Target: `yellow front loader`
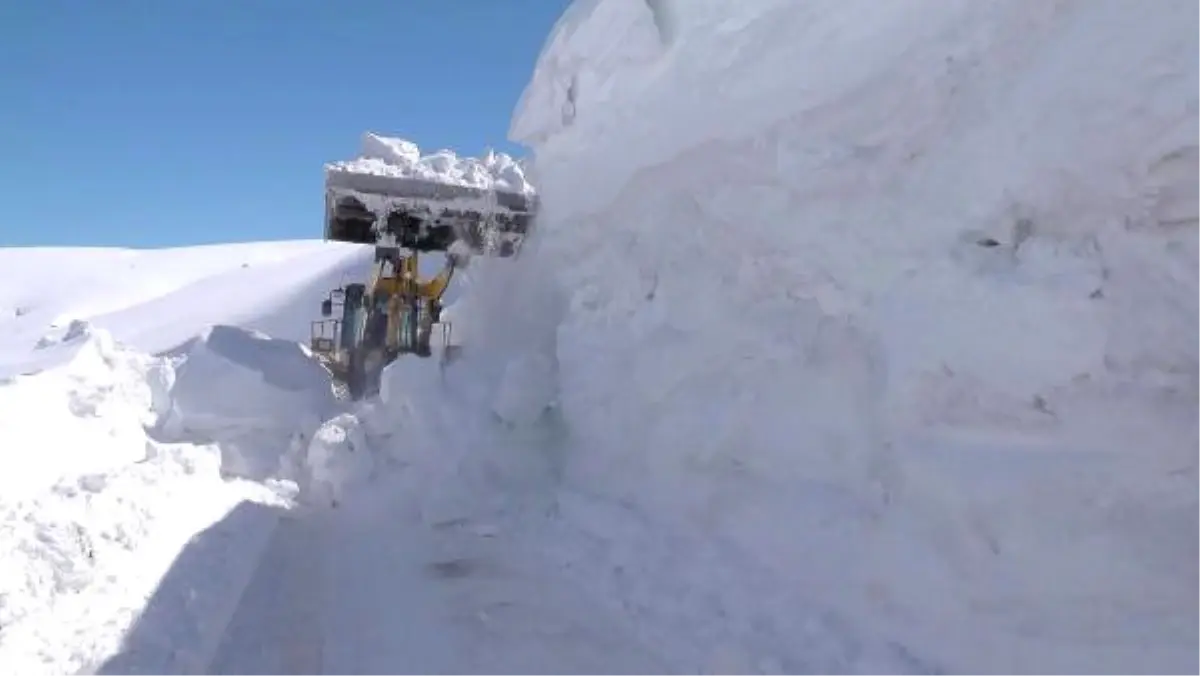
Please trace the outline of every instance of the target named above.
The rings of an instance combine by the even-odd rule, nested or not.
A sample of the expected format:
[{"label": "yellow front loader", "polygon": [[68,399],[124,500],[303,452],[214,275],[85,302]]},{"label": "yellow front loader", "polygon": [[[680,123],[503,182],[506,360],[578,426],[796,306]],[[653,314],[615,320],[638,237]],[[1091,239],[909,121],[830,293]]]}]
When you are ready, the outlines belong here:
[{"label": "yellow front loader", "polygon": [[[510,257],[517,254],[536,213],[536,200],[531,196],[442,183],[422,179],[360,174],[326,169],[325,240],[368,244],[374,248],[373,262],[363,282],[346,284],[332,291],[320,306],[323,319],[313,322],[310,345],[354,400],[378,394],[381,374],[387,364],[407,353],[424,359],[433,355],[432,341],[436,330],[440,337],[440,356],[443,366],[457,357],[462,346],[453,344],[452,326],[442,318],[442,299],[457,270],[466,265],[471,255]],[[420,278],[420,255],[437,253],[445,257],[442,270],[428,280]]]}]

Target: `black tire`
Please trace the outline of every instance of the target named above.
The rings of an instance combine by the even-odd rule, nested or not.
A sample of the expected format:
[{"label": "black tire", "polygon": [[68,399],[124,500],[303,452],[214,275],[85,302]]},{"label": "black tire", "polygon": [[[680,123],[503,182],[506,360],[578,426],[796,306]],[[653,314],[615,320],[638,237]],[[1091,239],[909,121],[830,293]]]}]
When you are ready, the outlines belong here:
[{"label": "black tire", "polygon": [[364,398],[367,394],[367,380],[364,365],[363,351],[360,349],[355,349],[350,354],[347,375],[347,390],[351,399],[356,401]]},{"label": "black tire", "polygon": [[379,395],[380,390],[382,372],[387,363],[387,358],[380,350],[364,349],[358,349],[351,354],[347,379],[347,389],[352,400],[359,400]]}]

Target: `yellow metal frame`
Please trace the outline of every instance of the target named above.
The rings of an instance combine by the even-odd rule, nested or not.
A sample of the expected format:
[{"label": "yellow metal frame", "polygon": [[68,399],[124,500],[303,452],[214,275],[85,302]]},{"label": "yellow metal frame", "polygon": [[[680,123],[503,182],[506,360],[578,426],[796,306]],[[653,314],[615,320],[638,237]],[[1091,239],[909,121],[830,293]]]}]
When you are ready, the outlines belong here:
[{"label": "yellow metal frame", "polygon": [[[399,265],[390,264],[385,260],[377,260],[372,268],[365,295],[369,298],[386,298],[387,323],[384,346],[389,352],[399,352],[401,323],[410,303],[414,297],[418,300],[418,332],[423,333],[422,324],[429,319],[432,303],[439,300],[450,284],[454,268],[450,264],[428,281],[421,281],[418,276],[419,258],[417,253],[413,252],[399,257]],[[310,335],[310,347],[313,352],[335,362],[341,359],[340,335],[343,321],[339,318],[330,317],[311,322]],[[440,325],[442,330],[443,349],[450,347],[451,324],[443,321],[429,321],[429,331]],[[393,268],[388,275],[387,267]],[[330,297],[336,297],[336,291]]]}]

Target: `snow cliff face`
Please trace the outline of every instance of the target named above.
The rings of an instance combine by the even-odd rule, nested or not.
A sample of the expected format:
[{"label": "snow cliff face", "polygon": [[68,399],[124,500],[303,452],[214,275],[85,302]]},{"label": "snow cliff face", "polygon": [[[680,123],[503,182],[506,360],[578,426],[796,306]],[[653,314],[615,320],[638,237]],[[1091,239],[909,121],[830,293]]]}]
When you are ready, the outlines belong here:
[{"label": "snow cliff face", "polygon": [[[1151,13],[1117,2],[905,2],[882,8],[869,2],[748,2],[733,9],[719,2],[619,1],[577,4],[553,33],[511,126],[514,138],[536,146],[538,179],[546,192],[546,247],[564,258],[563,271],[589,281],[599,276],[581,257],[614,267],[609,287],[622,293],[596,309],[646,314],[654,303],[642,301],[657,282],[656,304],[696,319],[717,299],[728,301],[723,326],[752,310],[776,303],[774,323],[785,322],[794,298],[815,301],[824,315],[857,317],[885,341],[894,402],[917,402],[953,380],[970,380],[996,396],[1025,401],[1080,378],[1121,371],[1134,378],[1165,377],[1194,393],[1196,357],[1196,37],[1181,28],[1197,17],[1193,3],[1167,3]],[[706,300],[692,308],[671,294]],[[705,317],[710,336],[727,337]]]},{"label": "snow cliff face", "polygon": [[[863,616],[886,617],[877,604],[913,609],[957,579],[943,629],[1009,593],[1039,618],[1037,593],[1062,601],[1133,590],[1160,564],[1175,571],[1161,598],[1194,595],[1197,326],[1197,6],[1190,2],[1162,2],[1151,11],[1120,0],[975,2],[971,0],[850,1],[580,0],[554,28],[515,114],[510,135],[536,149],[530,174],[543,200],[538,232],[525,253],[569,292],[548,348],[554,352],[561,406],[576,441],[567,474],[581,483],[726,537],[797,580],[836,580],[843,605],[863,588]],[[1067,649],[992,656],[968,637],[959,646],[962,668],[1099,668]],[[1154,513],[1179,527],[1172,551],[1129,553],[1146,532],[1116,516],[1082,508],[1098,499]],[[1107,555],[1063,540],[1067,532],[1094,532],[1124,561],[1071,582],[1030,573],[1080,565]],[[906,555],[909,564],[934,551],[908,578],[864,560]],[[1067,475],[1034,448],[1080,448]],[[1163,626],[1194,627],[1195,606],[1166,601],[1180,613]],[[814,509],[811,496],[824,489],[841,496],[842,507]],[[904,538],[928,544],[929,551],[897,553]],[[995,479],[995,461],[1021,479]],[[1071,522],[1037,522],[1050,511]],[[1185,651],[1156,653],[1167,665]],[[926,578],[945,565],[943,582]]]},{"label": "snow cliff face", "polygon": [[546,199],[541,251],[557,264],[565,288],[579,289],[563,332],[577,336],[576,397],[607,397],[615,381],[583,372],[584,368],[629,373],[629,415],[672,399],[642,383],[684,349],[761,399],[769,383],[811,369],[791,361],[833,327],[852,336],[828,340],[854,359],[862,392],[903,424],[1038,425],[1048,407],[1082,385],[1133,386],[1196,397],[1196,37],[1182,28],[1197,18],[1195,4],[1176,2],[1145,13],[1120,2],[897,3],[750,2],[733,9],[720,2],[577,2],[553,33],[513,120],[512,135],[536,147],[536,169]]}]

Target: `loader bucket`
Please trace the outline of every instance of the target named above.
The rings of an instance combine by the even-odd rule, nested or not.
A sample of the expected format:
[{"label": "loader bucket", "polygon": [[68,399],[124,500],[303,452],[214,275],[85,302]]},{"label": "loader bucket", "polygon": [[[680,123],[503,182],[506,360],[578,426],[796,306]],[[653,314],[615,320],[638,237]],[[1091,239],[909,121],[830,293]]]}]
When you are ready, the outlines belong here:
[{"label": "loader bucket", "polygon": [[393,235],[400,246],[422,252],[447,251],[454,242],[462,241],[474,254],[505,257],[515,255],[531,227],[538,206],[536,196],[439,182],[422,178],[389,176],[351,172],[335,166],[327,166],[325,178],[325,240],[332,241],[373,244],[386,234]]}]

